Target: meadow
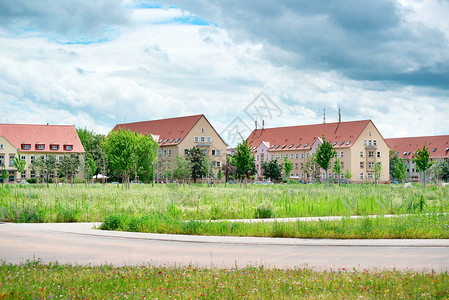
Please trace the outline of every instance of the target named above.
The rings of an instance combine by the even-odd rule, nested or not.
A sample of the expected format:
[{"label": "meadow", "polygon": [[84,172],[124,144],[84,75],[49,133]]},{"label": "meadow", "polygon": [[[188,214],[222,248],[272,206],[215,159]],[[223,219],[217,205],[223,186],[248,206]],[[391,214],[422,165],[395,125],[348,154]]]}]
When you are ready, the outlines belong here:
[{"label": "meadow", "polygon": [[[342,238],[448,238],[449,189],[445,187],[435,186],[422,190],[419,185],[406,188],[398,185],[334,185],[327,188],[322,185],[251,185],[246,189],[236,185],[217,185],[210,187],[203,185],[165,185],[159,184],[154,186],[141,184],[131,185],[129,191],[113,184],[98,184],[89,186],[81,185],[44,186],[38,185],[6,185],[0,189],[0,220],[14,222],[104,222],[102,229],[189,234],[273,236],[281,237]],[[223,222],[205,222],[211,220],[265,218],[314,217],[320,216],[346,216],[340,222],[333,221],[247,224]],[[391,214],[401,216],[390,220],[382,217]],[[357,220],[346,218],[350,216],[366,216]],[[366,217],[372,215],[377,215],[381,217],[374,219]]]},{"label": "meadow", "polygon": [[134,298],[217,299],[289,299],[294,298],[347,299],[406,299],[447,299],[449,295],[449,273],[424,272],[388,270],[377,271],[339,269],[319,272],[306,268],[282,269],[258,267],[234,268],[200,268],[192,266],[180,267],[161,267],[145,266],[123,267],[118,268],[110,265],[94,266],[60,265],[56,263],[45,264],[39,260],[18,265],[0,264],[0,299],[115,299]]}]

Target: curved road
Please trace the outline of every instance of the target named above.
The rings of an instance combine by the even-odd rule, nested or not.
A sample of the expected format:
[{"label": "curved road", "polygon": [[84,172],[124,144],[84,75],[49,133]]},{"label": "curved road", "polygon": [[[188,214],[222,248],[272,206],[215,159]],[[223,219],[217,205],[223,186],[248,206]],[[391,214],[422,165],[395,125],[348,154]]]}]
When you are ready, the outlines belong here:
[{"label": "curved road", "polygon": [[102,231],[94,229],[95,223],[20,224],[0,223],[0,260],[14,264],[39,258],[45,262],[100,265],[110,263],[117,266],[126,265],[185,265],[227,267],[243,267],[247,265],[285,268],[302,267],[306,266],[322,270],[342,268],[373,269],[395,268],[401,270],[410,269],[419,270],[434,270],[438,272],[449,271],[449,240],[326,240],[229,237],[213,237]]}]

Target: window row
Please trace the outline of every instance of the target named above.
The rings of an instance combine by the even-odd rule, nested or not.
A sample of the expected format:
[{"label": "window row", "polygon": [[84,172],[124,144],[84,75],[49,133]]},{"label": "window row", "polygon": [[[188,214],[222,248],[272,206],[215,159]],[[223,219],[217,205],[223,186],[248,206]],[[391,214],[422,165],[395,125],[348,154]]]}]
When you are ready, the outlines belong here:
[{"label": "window row", "polygon": [[[60,145],[58,144],[50,144],[49,147],[49,149],[53,151],[57,151],[60,149]],[[35,150],[45,150],[45,144],[41,144],[37,143],[36,145],[35,143]],[[31,150],[31,144],[21,144],[21,149],[24,150]],[[63,145],[63,149],[66,151],[72,151],[73,149],[73,145]]]},{"label": "window row", "polygon": [[[378,158],[381,158],[381,152],[379,152],[378,150],[377,155],[375,151],[368,151],[368,157],[370,158],[374,158],[376,154],[377,159]],[[360,151],[360,156],[361,158],[365,157],[365,151]]]},{"label": "window row", "polygon": [[212,141],[212,140],[210,136],[206,137],[202,136],[201,137],[197,136],[194,137],[194,142],[197,143],[201,142],[202,143],[206,143],[204,142],[211,143]]}]

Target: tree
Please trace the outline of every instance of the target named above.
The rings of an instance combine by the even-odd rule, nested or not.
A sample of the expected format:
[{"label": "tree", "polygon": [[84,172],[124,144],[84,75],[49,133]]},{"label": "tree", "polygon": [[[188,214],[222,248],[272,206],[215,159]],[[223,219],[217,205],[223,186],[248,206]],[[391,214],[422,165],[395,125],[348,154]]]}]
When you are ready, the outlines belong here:
[{"label": "tree", "polygon": [[224,175],[222,171],[222,169],[219,169],[218,173],[217,174],[217,179],[221,181],[221,179],[222,179]]},{"label": "tree", "polygon": [[18,156],[14,156],[13,161],[14,166],[17,170],[18,173],[20,177],[20,179],[23,172],[25,169],[26,161],[20,159],[20,154],[18,151]]},{"label": "tree", "polygon": [[184,182],[190,179],[191,175],[190,165],[190,161],[180,156],[176,156],[176,163],[175,167],[173,171],[173,178],[179,181],[183,181]]},{"label": "tree", "polygon": [[422,149],[417,149],[415,153],[415,159],[414,157],[413,161],[415,164],[418,171],[423,173],[423,190],[425,187],[426,176],[426,172],[433,164],[434,163],[429,160],[430,154],[427,147],[425,142],[424,145]]},{"label": "tree", "polygon": [[277,159],[272,159],[269,161],[263,161],[261,164],[262,170],[262,174],[265,178],[269,178],[273,181],[278,180],[281,178],[282,174],[282,165],[277,162]]},{"label": "tree", "polygon": [[398,155],[398,152],[394,150],[390,150],[389,153],[389,170],[390,178],[399,178],[397,177],[396,176],[396,166],[399,162],[400,159]]},{"label": "tree", "polygon": [[342,172],[342,168],[340,160],[337,158],[333,165],[332,171],[337,174],[338,182],[339,186],[340,184],[340,176]]},{"label": "tree", "polygon": [[[331,159],[335,156],[336,152],[331,143],[327,141],[323,135],[322,143],[318,146],[315,154],[316,156],[316,161],[325,172],[326,175],[330,165]],[[328,180],[326,180],[326,185],[327,187]],[[327,175],[326,178],[328,177]]]},{"label": "tree", "polygon": [[446,170],[446,166],[449,164],[444,161],[440,160],[439,160],[431,166],[430,170],[429,170],[433,177],[436,179],[437,183],[439,183],[439,181],[443,180]]},{"label": "tree", "polygon": [[224,170],[225,182],[225,186],[231,176],[233,176],[236,174],[236,170],[237,170],[235,166],[231,163],[230,158],[228,155],[226,158],[226,162],[222,167],[223,172]]},{"label": "tree", "polygon": [[382,166],[380,162],[375,162],[374,169],[374,176],[375,184],[376,186],[379,179],[380,179],[382,170]]},{"label": "tree", "polygon": [[1,172],[2,182],[2,187],[3,185],[5,180],[8,179],[9,175],[9,173],[7,169],[3,169],[2,174]]},{"label": "tree", "polygon": [[198,147],[191,147],[193,148],[187,150],[186,154],[186,158],[189,162],[190,166],[191,175],[194,180],[194,183],[196,183],[197,178],[202,178],[202,177],[207,175],[209,167],[203,162],[206,158],[206,156],[202,149]]},{"label": "tree", "polygon": [[60,175],[66,177],[68,180],[70,177],[71,186],[73,186],[74,180],[75,175],[78,173],[78,169],[81,163],[80,159],[80,155],[76,153],[72,153],[64,156],[62,161],[59,165],[59,171]]},{"label": "tree", "polygon": [[313,177],[317,182],[320,176],[320,166],[317,162],[315,158],[316,158],[315,154],[313,154],[308,157],[307,157],[305,162],[303,166],[302,167],[303,172],[308,176],[306,177]]},{"label": "tree", "polygon": [[[36,183],[39,184],[39,179],[42,175],[43,178],[44,167],[44,163],[42,158],[41,160],[40,157],[37,157],[31,164],[29,168],[35,172],[36,179]],[[43,181],[42,182],[43,184]]]},{"label": "tree", "polygon": [[242,142],[237,144],[236,148],[236,153],[231,157],[232,163],[236,166],[240,179],[242,180],[246,178],[245,184],[245,188],[248,180],[252,173],[254,173],[255,165],[254,157],[251,153],[251,149],[248,144],[247,141],[242,138]]},{"label": "tree", "polygon": [[121,184],[126,185],[129,190],[129,179],[131,175],[144,177],[147,174],[151,174],[152,163],[156,161],[156,152],[158,148],[157,144],[150,135],[143,135],[139,133],[123,129],[120,129],[116,131],[112,131],[104,141],[104,146],[110,169],[121,173],[123,179]]},{"label": "tree", "polygon": [[349,169],[347,169],[344,175],[344,178],[348,180],[348,184],[349,183],[351,178],[352,178],[352,175]]},{"label": "tree", "polygon": [[[101,134],[97,134],[92,131],[85,129],[77,128],[76,130],[87,156],[89,154],[94,162],[95,168],[92,175],[98,175],[101,171],[105,176],[107,163],[106,154],[104,147],[104,142],[105,136]],[[93,169],[93,165],[88,165],[92,166]],[[91,164],[91,162],[88,163]]]},{"label": "tree", "polygon": [[399,158],[397,162],[396,161],[395,166],[393,174],[393,178],[396,178],[402,182],[400,183],[404,183],[404,181],[407,175],[407,166],[404,160],[400,158]]},{"label": "tree", "polygon": [[293,163],[286,158],[284,160],[283,166],[285,174],[285,175],[287,179],[288,184],[290,183],[289,176],[290,178],[290,173],[293,167]]},{"label": "tree", "polygon": [[94,160],[92,155],[90,153],[86,153],[84,157],[84,174],[86,179],[86,183],[91,182],[93,177],[97,171],[98,168]]}]

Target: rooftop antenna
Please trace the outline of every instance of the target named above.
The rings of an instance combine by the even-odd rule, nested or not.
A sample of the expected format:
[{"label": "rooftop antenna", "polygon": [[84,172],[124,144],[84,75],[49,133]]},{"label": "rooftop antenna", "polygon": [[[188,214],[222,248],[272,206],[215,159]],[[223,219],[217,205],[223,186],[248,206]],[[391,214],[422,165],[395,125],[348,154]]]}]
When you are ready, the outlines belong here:
[{"label": "rooftop antenna", "polygon": [[255,128],[257,131],[257,119],[255,122]]},{"label": "rooftop antenna", "polygon": [[341,122],[341,111],[339,106],[338,109],[338,116],[339,120],[338,118],[340,124]]},{"label": "rooftop antenna", "polygon": [[264,129],[264,120],[262,120],[262,129]]},{"label": "rooftop antenna", "polygon": [[323,124],[327,123],[326,122],[325,115],[325,107],[323,110]]}]

